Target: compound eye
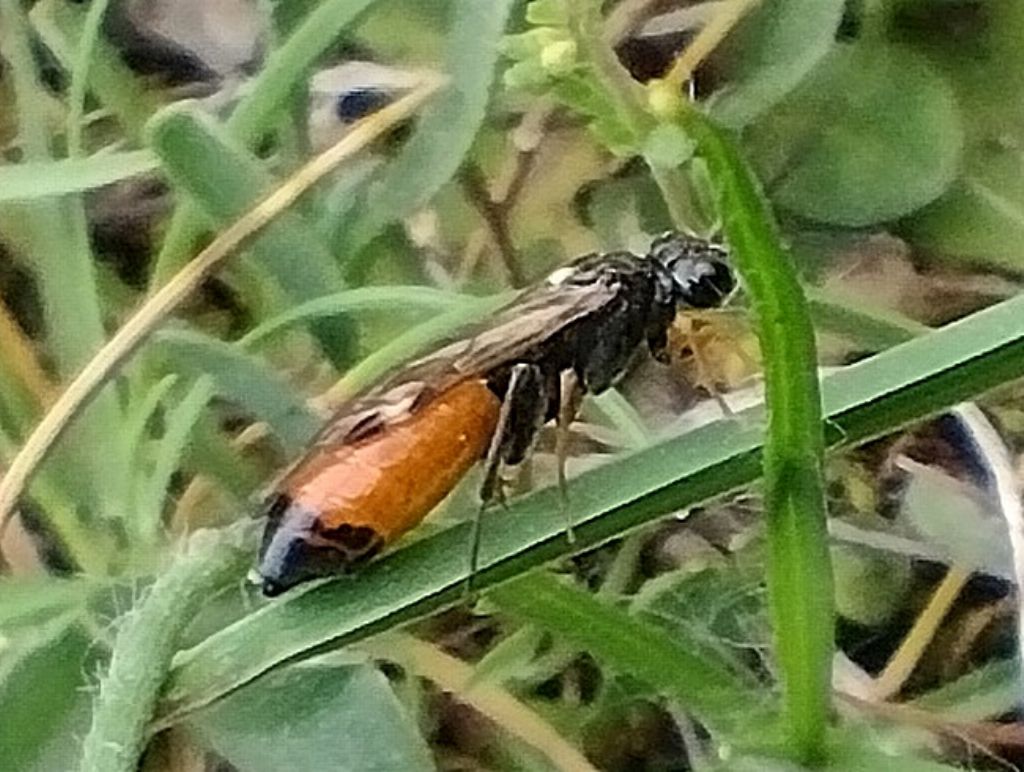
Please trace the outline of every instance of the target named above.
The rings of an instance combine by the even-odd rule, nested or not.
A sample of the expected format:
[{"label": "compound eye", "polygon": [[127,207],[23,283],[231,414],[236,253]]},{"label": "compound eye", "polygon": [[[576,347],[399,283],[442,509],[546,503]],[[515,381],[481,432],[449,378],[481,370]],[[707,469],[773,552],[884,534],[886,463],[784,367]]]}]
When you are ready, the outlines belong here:
[{"label": "compound eye", "polygon": [[683,258],[674,262],[670,267],[677,286],[678,299],[681,304],[696,308],[711,308],[719,306],[735,287],[735,280],[731,270],[723,261],[712,259],[700,259],[696,260]]},{"label": "compound eye", "polygon": [[391,100],[391,95],[381,89],[369,87],[351,89],[339,95],[336,100],[335,111],[339,120],[344,123],[352,123],[386,106]]}]

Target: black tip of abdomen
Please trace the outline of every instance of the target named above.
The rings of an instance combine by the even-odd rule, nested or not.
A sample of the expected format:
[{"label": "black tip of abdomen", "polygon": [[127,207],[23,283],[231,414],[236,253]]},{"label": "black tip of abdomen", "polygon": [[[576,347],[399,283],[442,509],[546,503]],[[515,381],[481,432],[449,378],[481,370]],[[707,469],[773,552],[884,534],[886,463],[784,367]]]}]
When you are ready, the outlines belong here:
[{"label": "black tip of abdomen", "polygon": [[308,538],[316,518],[316,513],[300,505],[285,494],[275,497],[270,504],[259,555],[258,576],[263,594],[269,597],[278,595],[310,577],[309,552]]},{"label": "black tip of abdomen", "polygon": [[276,597],[288,589],[288,587],[276,581],[264,577],[262,580],[261,587],[262,593],[267,597]]}]

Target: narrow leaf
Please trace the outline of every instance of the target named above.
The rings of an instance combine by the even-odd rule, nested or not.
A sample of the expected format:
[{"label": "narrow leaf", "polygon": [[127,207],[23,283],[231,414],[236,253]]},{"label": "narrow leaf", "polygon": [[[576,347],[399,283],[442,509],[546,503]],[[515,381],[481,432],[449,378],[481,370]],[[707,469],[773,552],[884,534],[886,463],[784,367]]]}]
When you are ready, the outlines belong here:
[{"label": "narrow leaf", "polygon": [[139,175],[152,172],[158,168],[157,159],[147,150],[129,152],[97,154],[87,158],[58,160],[46,162],[30,162],[0,166],[0,203],[11,201],[23,201],[90,190]]},{"label": "narrow leaf", "polygon": [[168,330],[157,334],[155,341],[159,353],[168,358],[176,372],[182,372],[196,378],[206,375],[210,377],[218,394],[241,407],[255,417],[268,423],[292,454],[297,453],[314,434],[320,423],[319,418],[308,409],[300,395],[262,360],[244,353],[232,345],[196,332],[184,330]]},{"label": "narrow leaf", "polygon": [[[467,565],[471,525],[466,523],[427,537],[366,566],[360,573],[304,586],[257,611],[176,657],[161,710],[162,716],[181,715],[213,701],[283,661],[323,647],[351,642],[460,601]],[[576,545],[566,544],[557,491],[539,490],[511,503],[500,523],[491,515],[484,524],[478,587],[484,589],[556,558],[600,544],[631,529],[755,481],[760,474],[760,427],[756,412],[717,423],[630,454],[579,475],[570,484],[570,509],[575,523]],[[1021,296],[837,372],[822,382],[832,447],[864,442],[936,413],[1024,373],[1024,300]]]}]

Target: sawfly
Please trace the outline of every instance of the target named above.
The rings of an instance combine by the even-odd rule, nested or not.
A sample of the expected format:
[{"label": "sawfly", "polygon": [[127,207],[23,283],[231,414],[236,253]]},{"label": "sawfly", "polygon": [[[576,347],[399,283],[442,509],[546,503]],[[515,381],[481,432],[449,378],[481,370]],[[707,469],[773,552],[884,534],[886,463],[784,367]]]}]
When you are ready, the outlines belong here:
[{"label": "sawfly", "polygon": [[[264,593],[273,596],[307,579],[346,571],[366,560],[421,522],[476,463],[482,461],[481,510],[502,496],[503,473],[527,459],[542,425],[555,421],[560,485],[564,488],[565,436],[585,394],[600,394],[618,381],[645,347],[659,361],[667,361],[668,332],[679,309],[705,309],[718,306],[735,286],[724,247],[709,241],[668,233],[656,239],[644,256],[622,251],[588,254],[555,271],[467,333],[394,372],[362,396],[341,407],[317,435],[308,451],[282,475],[267,502],[267,520],[259,558],[259,573]],[[469,564],[475,570],[481,517],[477,518]]]}]

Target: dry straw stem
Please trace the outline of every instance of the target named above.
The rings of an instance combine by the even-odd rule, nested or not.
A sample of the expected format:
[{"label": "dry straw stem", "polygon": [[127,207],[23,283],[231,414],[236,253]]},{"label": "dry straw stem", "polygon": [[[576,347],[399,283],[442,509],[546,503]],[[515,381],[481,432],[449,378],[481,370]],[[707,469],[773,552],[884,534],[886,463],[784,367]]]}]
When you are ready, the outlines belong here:
[{"label": "dry straw stem", "polygon": [[0,352],[7,368],[13,376],[40,405],[51,405],[56,397],[56,390],[53,384],[40,365],[33,347],[4,303],[0,300]]},{"label": "dry straw stem", "polygon": [[361,121],[340,141],[296,172],[291,178],[231,225],[143,305],[82,370],[31,434],[0,484],[0,536],[5,529],[15,506],[35,472],[75,417],[96,396],[111,377],[139,348],[158,327],[241,247],[248,242],[337,165],[356,154],[395,125],[408,118],[445,83],[440,75],[424,74],[420,84],[406,95]]},{"label": "dry straw stem", "polygon": [[554,768],[568,772],[597,772],[584,755],[560,735],[536,713],[505,690],[493,685],[474,682],[474,669],[460,660],[445,653],[436,647],[407,635],[391,634],[360,643],[359,648],[375,657],[397,662],[455,696],[459,701],[469,705],[524,742],[545,755]]},{"label": "dry straw stem", "polygon": [[[1006,523],[1013,557],[1013,571],[1018,587],[1024,586],[1024,515],[1021,498],[1021,486],[1007,447],[990,421],[975,403],[963,403],[953,410],[975,444],[978,458],[982,460],[989,474],[990,493]],[[898,693],[935,635],[941,623],[973,573],[971,568],[953,563],[898,649],[874,683],[871,696],[874,701],[887,700]],[[1024,641],[1024,616],[1018,605],[1018,620],[1019,640]],[[899,466],[912,470],[918,464],[903,458]],[[1018,657],[1024,662],[1024,648],[1018,643]]]},{"label": "dry straw stem", "polygon": [[874,680],[870,693],[871,699],[880,702],[890,699],[899,692],[917,665],[955,601],[971,576],[972,571],[954,563],[949,568],[944,578],[930,598],[925,608],[916,619],[912,627],[879,676]]},{"label": "dry straw stem", "polygon": [[678,57],[664,80],[675,87],[678,92],[691,77],[693,72],[702,61],[713,52],[744,16],[758,4],[761,0],[734,0],[725,4]]},{"label": "dry straw stem", "polygon": [[604,29],[604,36],[607,44],[614,47],[623,42],[638,25],[641,20],[650,15],[651,8],[656,6],[656,0],[624,0],[615,6],[607,18]]}]

